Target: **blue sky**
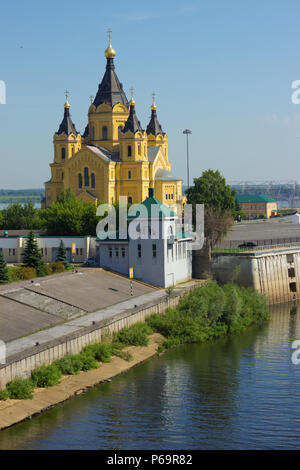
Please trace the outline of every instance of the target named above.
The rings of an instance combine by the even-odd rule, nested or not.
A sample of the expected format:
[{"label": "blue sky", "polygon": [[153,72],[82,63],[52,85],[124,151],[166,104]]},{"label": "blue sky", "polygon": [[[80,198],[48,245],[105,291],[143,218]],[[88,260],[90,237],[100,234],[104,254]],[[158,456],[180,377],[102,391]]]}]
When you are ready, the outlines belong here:
[{"label": "blue sky", "polygon": [[174,175],[186,179],[186,142],[181,130],[188,127],[193,131],[190,141],[191,177],[200,176],[203,170],[210,168],[219,169],[228,180],[280,180],[300,179],[300,106],[291,103],[291,82],[300,78],[300,4],[298,0],[214,0],[183,2],[178,0],[115,2],[54,0],[50,2],[15,0],[1,5],[0,54],[0,79],[5,81],[7,89],[7,104],[0,106],[0,188],[40,188],[50,175],[49,163],[53,160],[52,138],[62,118],[65,88],[70,91],[71,114],[77,128],[82,133],[86,124],[90,95],[94,95],[105,71],[106,62],[103,52],[107,45],[107,29],[112,28],[112,44],[117,53],[115,60],[116,71],[129,97],[130,86],[135,88],[136,111],[144,128],[150,117],[151,95],[155,90],[158,117],[169,138],[169,157]]}]

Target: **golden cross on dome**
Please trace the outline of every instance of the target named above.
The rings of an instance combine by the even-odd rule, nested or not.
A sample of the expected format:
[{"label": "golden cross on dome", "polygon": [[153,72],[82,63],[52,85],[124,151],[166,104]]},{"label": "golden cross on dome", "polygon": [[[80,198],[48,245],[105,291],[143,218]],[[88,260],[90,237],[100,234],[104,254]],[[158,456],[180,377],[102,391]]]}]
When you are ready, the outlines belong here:
[{"label": "golden cross on dome", "polygon": [[69,91],[66,89],[65,93],[66,101],[68,101]]},{"label": "golden cross on dome", "polygon": [[133,98],[134,93],[134,89],[132,86],[130,89],[131,97],[132,100]]},{"label": "golden cross on dome", "polygon": [[156,97],[155,92],[153,92],[152,95],[152,103],[154,106],[155,102],[155,95]]},{"label": "golden cross on dome", "polygon": [[90,101],[91,105],[92,105],[94,98],[91,94],[90,99]]},{"label": "golden cross on dome", "polygon": [[109,43],[110,45],[111,42],[111,36],[112,30],[110,29],[108,29],[107,33],[108,31]]}]

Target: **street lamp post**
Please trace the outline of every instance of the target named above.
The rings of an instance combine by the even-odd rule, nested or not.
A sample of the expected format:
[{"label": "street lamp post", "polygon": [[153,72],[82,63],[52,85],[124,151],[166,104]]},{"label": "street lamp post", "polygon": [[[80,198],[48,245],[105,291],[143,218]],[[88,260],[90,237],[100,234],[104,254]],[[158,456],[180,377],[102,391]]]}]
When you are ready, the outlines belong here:
[{"label": "street lamp post", "polygon": [[185,134],[187,138],[187,183],[188,189],[190,185],[189,178],[189,150],[188,137],[192,132],[191,130],[187,129],[186,128],[183,132],[183,134]]}]

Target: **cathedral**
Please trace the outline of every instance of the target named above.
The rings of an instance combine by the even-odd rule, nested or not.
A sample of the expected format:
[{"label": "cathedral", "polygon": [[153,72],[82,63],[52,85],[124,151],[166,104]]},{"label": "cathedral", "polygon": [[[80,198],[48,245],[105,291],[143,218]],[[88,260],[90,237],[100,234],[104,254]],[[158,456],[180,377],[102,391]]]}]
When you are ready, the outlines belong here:
[{"label": "cathedral", "polygon": [[129,102],[115,71],[114,57],[116,53],[112,47],[109,31],[109,44],[104,54],[107,60],[106,70],[95,97],[91,102],[88,112],[88,123],[82,136],[77,130],[70,116],[70,106],[67,93],[64,108],[64,115],[58,130],[54,135],[54,161],[50,164],[51,172],[51,179],[45,183],[45,197],[42,207],[48,207],[51,203],[56,201],[61,192],[69,188],[82,200],[95,203],[102,202],[112,203],[117,202],[120,196],[126,196],[128,203],[139,203],[146,199],[149,188],[154,188],[156,198],[168,205],[183,203],[182,180],[176,178],[170,173],[171,165],[168,159],[168,138],[157,119],[157,109],[153,99],[151,110],[151,119],[144,131],[136,114],[133,93]]}]

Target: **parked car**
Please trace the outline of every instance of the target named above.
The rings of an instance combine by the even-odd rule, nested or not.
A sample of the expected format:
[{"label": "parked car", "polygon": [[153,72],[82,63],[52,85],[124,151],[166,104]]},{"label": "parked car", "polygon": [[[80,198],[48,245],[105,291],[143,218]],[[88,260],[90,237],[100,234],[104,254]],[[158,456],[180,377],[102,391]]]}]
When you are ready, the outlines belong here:
[{"label": "parked car", "polygon": [[244,243],[237,246],[240,248],[245,248],[256,247],[257,245],[256,243],[252,242],[244,242]]},{"label": "parked car", "polygon": [[95,258],[88,258],[84,260],[84,266],[89,267],[91,267],[96,266],[96,262]]}]

